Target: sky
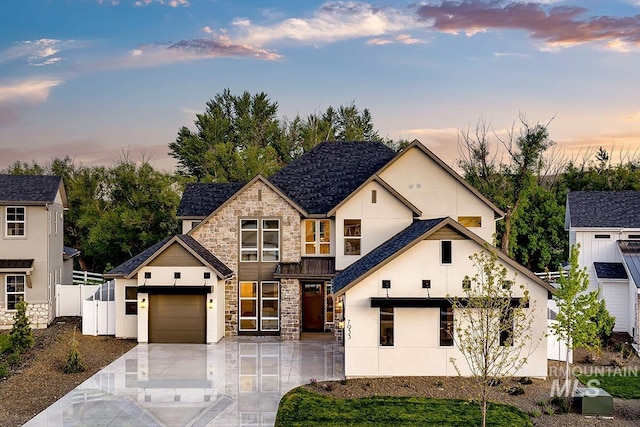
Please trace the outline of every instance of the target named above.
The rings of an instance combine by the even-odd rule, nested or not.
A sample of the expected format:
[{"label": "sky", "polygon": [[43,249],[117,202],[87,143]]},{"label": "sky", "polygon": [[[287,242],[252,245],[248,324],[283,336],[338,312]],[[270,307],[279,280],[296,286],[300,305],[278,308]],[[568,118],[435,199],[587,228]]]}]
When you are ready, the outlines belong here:
[{"label": "sky", "polygon": [[135,161],[146,159],[157,168],[170,171],[176,166],[167,149],[182,125],[194,129],[195,114],[205,111],[206,102],[227,88],[234,94],[265,92],[278,106],[278,117],[290,119],[351,103],[369,109],[381,137],[393,139],[418,139],[452,167],[457,162],[459,133],[484,120],[501,138],[523,115],[529,123],[549,123],[549,132],[558,150],[570,158],[582,158],[601,146],[616,156],[640,152],[640,0],[542,0],[538,1],[488,0],[403,2],[397,1],[112,0],[1,0],[0,5],[0,168],[19,161],[45,163],[55,157],[70,156],[81,165],[112,164],[125,156]]}]

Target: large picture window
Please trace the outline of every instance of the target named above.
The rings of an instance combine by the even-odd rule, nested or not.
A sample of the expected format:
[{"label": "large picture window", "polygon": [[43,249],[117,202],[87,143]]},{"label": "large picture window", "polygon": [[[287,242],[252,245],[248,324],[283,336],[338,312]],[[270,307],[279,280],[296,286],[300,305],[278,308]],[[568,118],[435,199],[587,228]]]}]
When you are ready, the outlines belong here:
[{"label": "large picture window", "polygon": [[241,244],[240,253],[241,261],[251,261],[258,262],[258,220],[254,219],[244,219],[240,221],[241,225],[240,236]]},{"label": "large picture window", "polygon": [[25,299],[25,275],[6,275],[6,292],[7,300],[6,310],[15,310],[18,308],[16,306],[19,301]]},{"label": "large picture window", "polygon": [[137,315],[137,299],[138,287],[125,287],[125,315]]},{"label": "large picture window", "polygon": [[344,219],[344,255],[361,255],[361,219]]},{"label": "large picture window", "polygon": [[240,222],[240,260],[243,262],[256,262],[260,261],[269,262],[278,262],[280,259],[280,221],[277,219],[242,219]]},{"label": "large picture window", "polygon": [[263,331],[268,332],[275,332],[279,330],[279,282],[272,281],[258,282],[251,282],[248,281],[239,283],[240,310],[239,330],[247,332]]},{"label": "large picture window", "polygon": [[6,209],[6,236],[25,236],[25,231],[26,217],[25,208],[23,207],[8,206]]},{"label": "large picture window", "polygon": [[276,262],[280,260],[280,254],[279,245],[280,239],[279,220],[275,219],[264,219],[262,222],[262,261],[269,262]]},{"label": "large picture window", "polygon": [[330,230],[331,232],[330,220],[305,220],[305,255],[314,255],[318,254],[323,255],[329,255],[331,252],[331,241]]}]

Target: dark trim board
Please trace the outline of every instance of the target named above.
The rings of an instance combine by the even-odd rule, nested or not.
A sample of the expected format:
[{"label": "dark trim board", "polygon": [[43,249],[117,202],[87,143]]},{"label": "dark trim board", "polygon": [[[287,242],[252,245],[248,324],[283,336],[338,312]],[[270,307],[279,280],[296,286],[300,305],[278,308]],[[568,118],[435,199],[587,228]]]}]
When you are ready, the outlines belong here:
[{"label": "dark trim board", "polygon": [[212,286],[142,286],[137,288],[139,293],[157,294],[178,295],[196,295],[201,294],[205,295],[212,292]]},{"label": "dark trim board", "polygon": [[[370,297],[370,303],[372,308],[376,308],[380,307],[387,308],[391,307],[406,308],[448,308],[452,306],[452,300],[447,298],[410,297]],[[521,304],[521,298],[511,298],[511,306],[515,307]],[[468,300],[465,298],[459,298],[458,300],[462,306],[465,306]],[[529,304],[528,301],[524,308],[528,308]]]}]

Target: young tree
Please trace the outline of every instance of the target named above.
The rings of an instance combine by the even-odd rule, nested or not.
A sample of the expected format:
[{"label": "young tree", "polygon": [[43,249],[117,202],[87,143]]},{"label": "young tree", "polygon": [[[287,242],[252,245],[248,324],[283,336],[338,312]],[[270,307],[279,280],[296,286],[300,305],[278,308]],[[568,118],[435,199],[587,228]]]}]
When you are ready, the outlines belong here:
[{"label": "young tree", "polygon": [[34,339],[30,322],[26,314],[27,304],[22,297],[16,305],[17,311],[14,316],[14,323],[10,331],[10,341],[15,352],[22,353],[30,349],[34,344]]},{"label": "young tree", "polygon": [[593,348],[599,346],[600,341],[598,333],[598,326],[593,320],[596,316],[599,307],[597,291],[587,292],[589,285],[589,278],[586,268],[579,268],[578,258],[579,254],[579,244],[571,248],[569,260],[569,268],[567,272],[560,268],[560,276],[557,281],[559,285],[554,296],[558,307],[557,321],[552,327],[552,331],[557,335],[558,340],[566,342],[565,383],[565,390],[569,390],[569,351],[581,347]]},{"label": "young tree", "polygon": [[[450,298],[454,313],[454,339],[467,364],[477,386],[481,404],[482,426],[486,426],[487,404],[495,383],[504,377],[512,375],[527,363],[528,357],[536,348],[538,341],[532,335],[532,326],[537,313],[529,308],[530,298],[529,292],[524,285],[516,285],[515,278],[509,279],[506,267],[499,262],[496,253],[486,246],[485,250],[470,257],[477,271],[464,288],[464,298]],[[453,357],[450,361],[460,376],[461,370]]]}]

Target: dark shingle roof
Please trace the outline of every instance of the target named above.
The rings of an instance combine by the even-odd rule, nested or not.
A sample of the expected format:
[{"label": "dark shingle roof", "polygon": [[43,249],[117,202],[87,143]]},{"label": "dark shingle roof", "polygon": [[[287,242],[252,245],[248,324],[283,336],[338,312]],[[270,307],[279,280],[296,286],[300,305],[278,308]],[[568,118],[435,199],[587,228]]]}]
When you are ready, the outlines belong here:
[{"label": "dark shingle roof", "polygon": [[226,278],[234,272],[189,235],[180,234],[173,237],[168,237],[145,250],[107,273],[108,276],[126,276],[131,274],[142,265],[161,248],[168,242],[173,239],[178,239],[182,241],[219,273],[219,274]]},{"label": "dark shingle roof", "polygon": [[177,213],[177,217],[206,217],[237,192],[245,183],[232,182],[234,183],[191,183],[187,184],[179,205]]},{"label": "dark shingle roof", "polygon": [[609,262],[594,262],[595,271],[598,278],[601,279],[627,279],[628,277],[625,269],[623,263]]},{"label": "dark shingle roof", "polygon": [[640,288],[640,241],[626,240],[621,240],[617,242],[619,247],[625,264],[637,288]]},{"label": "dark shingle roof", "polygon": [[395,156],[394,151],[380,142],[323,142],[305,154],[270,177],[269,180],[293,201],[310,214],[325,214],[342,201]]},{"label": "dark shingle roof", "polygon": [[45,203],[54,201],[60,185],[62,178],[57,176],[33,175],[0,175],[0,202],[4,203],[8,202],[13,203]]},{"label": "dark shingle roof", "polygon": [[333,292],[337,292],[364,275],[420,237],[447,218],[437,218],[439,219],[421,220],[415,221],[409,226],[399,233],[389,239],[335,276],[332,283],[332,288]]},{"label": "dark shingle roof", "polygon": [[570,217],[570,223],[571,227],[609,227],[640,228],[640,191],[573,191],[568,194],[568,213]]},{"label": "dark shingle roof", "polygon": [[0,268],[5,269],[13,269],[11,268],[20,269],[28,269],[32,268],[34,260],[32,259],[0,259]]}]

